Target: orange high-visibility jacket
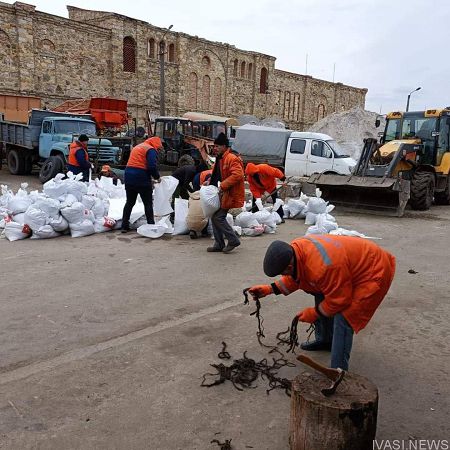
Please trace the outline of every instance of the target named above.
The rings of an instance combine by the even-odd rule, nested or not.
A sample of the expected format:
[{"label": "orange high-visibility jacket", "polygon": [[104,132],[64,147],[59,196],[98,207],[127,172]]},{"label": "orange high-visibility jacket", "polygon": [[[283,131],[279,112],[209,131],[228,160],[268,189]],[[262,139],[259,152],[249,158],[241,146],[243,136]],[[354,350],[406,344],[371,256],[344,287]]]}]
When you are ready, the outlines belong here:
[{"label": "orange high-visibility jacket", "polygon": [[[281,170],[271,166],[267,164],[260,164],[256,165],[252,163],[248,163],[245,171],[249,185],[251,191],[254,198],[260,198],[265,192],[272,193],[276,188],[276,179],[284,178],[284,174]],[[254,177],[255,174],[258,174],[260,183],[257,182]]]},{"label": "orange high-visibility jacket", "polygon": [[147,170],[147,153],[149,149],[153,149],[158,150],[162,145],[161,141],[159,137],[152,137],[132,148],[127,164],[127,167],[132,167]]},{"label": "orange high-visibility jacket", "polygon": [[226,209],[237,208],[241,208],[244,203],[245,199],[244,172],[244,167],[241,157],[229,149],[227,149],[220,160],[221,182],[220,186],[223,192],[221,199],[221,208]]},{"label": "orange high-visibility jacket", "polygon": [[68,160],[68,164],[73,166],[78,167],[80,166],[76,158],[76,152],[80,149],[84,151],[86,161],[89,161],[89,156],[87,150],[87,145],[85,145],[78,141],[75,141],[70,144],[69,151]]},{"label": "orange high-visibility jacket", "polygon": [[325,296],[320,306],[327,315],[332,316],[341,312],[356,333],[366,326],[388,291],[395,273],[395,258],[389,253],[370,241],[357,237],[322,235],[309,235],[290,242],[296,257],[296,277],[284,276],[275,283],[282,294],[287,295],[299,289],[309,293],[321,293]]}]

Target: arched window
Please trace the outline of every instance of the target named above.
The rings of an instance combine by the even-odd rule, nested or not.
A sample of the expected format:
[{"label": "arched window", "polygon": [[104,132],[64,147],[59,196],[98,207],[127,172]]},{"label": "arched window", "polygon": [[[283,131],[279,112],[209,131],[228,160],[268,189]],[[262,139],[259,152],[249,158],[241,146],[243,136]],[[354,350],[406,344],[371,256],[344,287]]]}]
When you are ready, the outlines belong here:
[{"label": "arched window", "polygon": [[218,77],[214,79],[213,99],[213,110],[219,112],[221,111],[221,95],[222,83],[221,79]]},{"label": "arched window", "polygon": [[202,59],[202,65],[205,69],[209,69],[211,64],[210,58],[209,57],[205,55]]},{"label": "arched window", "polygon": [[264,66],[261,70],[260,79],[260,93],[265,94],[267,93],[268,87],[268,73],[266,68]]},{"label": "arched window", "polygon": [[248,79],[252,79],[253,77],[253,64],[251,63],[249,63],[248,68]]},{"label": "arched window", "polygon": [[300,94],[298,93],[294,93],[293,111],[293,115],[292,117],[294,121],[299,121],[299,112],[300,98]]},{"label": "arched window", "polygon": [[322,104],[321,103],[318,107],[317,114],[317,120],[320,120],[325,117],[325,106]]},{"label": "arched window", "polygon": [[236,58],[233,63],[233,73],[234,77],[237,77],[238,75],[238,61]]},{"label": "arched window", "polygon": [[210,76],[206,75],[203,77],[202,96],[202,109],[206,111],[210,109],[211,86],[211,81]]},{"label": "arched window", "polygon": [[242,61],[241,63],[240,72],[240,76],[241,78],[245,78],[246,76],[246,65],[245,61]]},{"label": "arched window", "polygon": [[154,59],[155,57],[155,40],[152,38],[151,37],[148,41],[148,57]]},{"label": "arched window", "polygon": [[284,103],[284,118],[289,119],[290,115],[290,92],[285,92]]},{"label": "arched window", "polygon": [[188,103],[190,109],[197,109],[198,84],[198,77],[196,73],[192,72],[189,77],[189,81],[188,92],[189,92]]},{"label": "arched window", "polygon": [[123,40],[123,71],[126,72],[135,73],[136,69],[136,43],[134,39],[130,36],[126,36]]},{"label": "arched window", "polygon": [[175,46],[173,43],[169,45],[168,54],[169,62],[175,62]]},{"label": "arched window", "polygon": [[11,42],[9,37],[6,33],[1,30],[0,31],[0,66],[10,67],[12,62],[11,55]]}]

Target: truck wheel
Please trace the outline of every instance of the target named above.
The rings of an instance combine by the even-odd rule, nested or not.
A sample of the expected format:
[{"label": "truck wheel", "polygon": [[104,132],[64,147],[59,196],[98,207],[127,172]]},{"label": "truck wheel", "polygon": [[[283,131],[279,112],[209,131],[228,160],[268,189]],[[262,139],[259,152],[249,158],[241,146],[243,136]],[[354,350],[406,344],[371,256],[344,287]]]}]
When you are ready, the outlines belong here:
[{"label": "truck wheel", "polygon": [[64,166],[64,162],[61,157],[57,156],[50,156],[44,163],[41,168],[39,175],[39,180],[44,183],[55,177],[59,173],[63,172]]},{"label": "truck wheel", "polygon": [[25,157],[20,151],[16,150],[10,150],[7,155],[7,160],[8,168],[11,174],[16,175],[23,175],[25,172]]},{"label": "truck wheel", "polygon": [[431,206],[433,201],[435,182],[434,174],[428,172],[418,171],[414,173],[411,182],[411,189],[410,204],[413,210],[428,210]]},{"label": "truck wheel", "polygon": [[447,177],[447,181],[445,190],[441,192],[435,193],[435,203],[438,205],[450,205],[450,173]]}]

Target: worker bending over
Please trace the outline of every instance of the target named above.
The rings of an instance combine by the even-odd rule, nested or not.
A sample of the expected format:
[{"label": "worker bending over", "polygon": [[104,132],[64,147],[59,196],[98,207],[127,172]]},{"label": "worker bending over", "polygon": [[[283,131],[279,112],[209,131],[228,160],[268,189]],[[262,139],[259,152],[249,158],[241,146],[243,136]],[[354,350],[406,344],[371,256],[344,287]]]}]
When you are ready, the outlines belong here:
[{"label": "worker bending over", "polygon": [[354,331],[356,334],[365,327],[388,292],[395,273],[395,257],[369,240],[356,237],[321,235],[311,235],[293,240],[290,244],[278,240],[271,243],[266,252],[263,265],[265,274],[270,277],[284,275],[280,279],[269,285],[252,286],[249,290],[255,300],[271,294],[278,294],[288,295],[300,289],[315,296],[316,304],[299,312],[297,316],[300,321],[315,324],[316,340],[310,343],[302,343],[301,348],[305,350],[331,350],[331,368],[348,369]]},{"label": "worker bending over", "polygon": [[150,137],[142,143],[135,146],[131,151],[130,156],[125,171],[124,178],[126,194],[126,203],[123,210],[122,227],[122,232],[125,233],[130,230],[130,216],[137,199],[137,195],[140,195],[143,203],[146,217],[148,224],[154,224],[153,203],[152,196],[153,192],[152,177],[156,182],[160,182],[160,175],[158,169],[158,152],[162,147],[162,143],[160,137]]},{"label": "worker bending over", "polygon": [[[274,204],[278,198],[277,191],[277,185],[276,180],[285,181],[285,176],[281,170],[266,164],[258,164],[248,163],[245,172],[253,198],[253,205],[252,212],[258,212],[257,199],[261,200],[262,195],[266,192],[270,195]],[[283,208],[280,206],[277,212],[280,216],[284,223],[284,215]]]}]

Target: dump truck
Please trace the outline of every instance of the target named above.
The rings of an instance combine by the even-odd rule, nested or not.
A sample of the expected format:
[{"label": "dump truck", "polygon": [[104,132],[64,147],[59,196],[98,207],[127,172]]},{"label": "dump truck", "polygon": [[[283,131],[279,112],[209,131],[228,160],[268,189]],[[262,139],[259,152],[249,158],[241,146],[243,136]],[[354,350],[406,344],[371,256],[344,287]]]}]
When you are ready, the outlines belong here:
[{"label": "dump truck", "polygon": [[[307,181],[321,189],[325,198],[334,204],[342,206],[350,210],[363,210],[373,213],[386,213],[398,216],[402,216],[407,205],[416,210],[429,210],[434,200],[436,204],[450,204],[450,106],[442,109],[429,109],[425,111],[407,112],[394,112],[387,114],[385,128],[381,135],[380,142],[372,138],[366,139],[360,158],[351,175],[343,176],[326,174],[314,175]],[[379,126],[379,119],[375,125]]]},{"label": "dump truck", "polygon": [[121,151],[119,147],[113,145],[109,139],[96,136],[96,124],[89,115],[62,113],[45,110],[32,109],[29,118],[27,125],[6,121],[0,121],[0,146],[6,157],[8,167],[10,172],[15,175],[30,174],[35,163],[40,166],[39,178],[42,184],[64,170],[69,151],[69,146],[81,134],[89,135],[88,150],[91,161],[97,166],[104,164],[115,164],[121,160]]},{"label": "dump truck", "polygon": [[23,96],[0,94],[0,114],[3,115],[3,120],[21,123],[27,123],[30,109],[41,109],[41,98],[30,96]]}]

